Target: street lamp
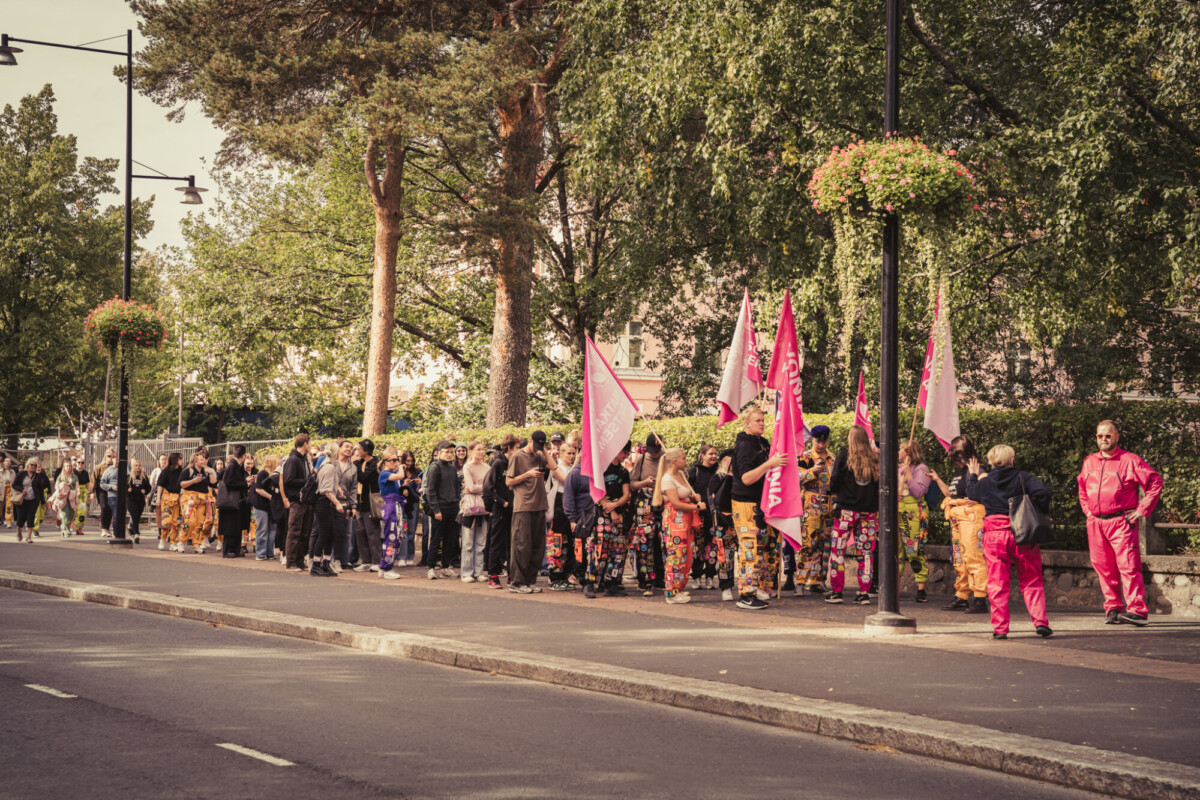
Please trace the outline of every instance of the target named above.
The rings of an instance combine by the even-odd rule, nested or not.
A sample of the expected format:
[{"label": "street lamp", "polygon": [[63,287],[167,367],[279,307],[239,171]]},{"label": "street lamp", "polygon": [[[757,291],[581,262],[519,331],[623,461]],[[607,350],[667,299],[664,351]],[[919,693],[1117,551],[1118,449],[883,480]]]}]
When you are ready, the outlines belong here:
[{"label": "street lamp", "polygon": [[[879,611],[864,620],[867,633],[900,634],[916,632],[915,620],[899,614],[898,601],[898,457],[897,318],[898,314],[899,220],[895,211],[886,215],[882,246],[881,373],[881,417],[879,509],[880,556],[879,561]],[[885,136],[896,136],[898,132],[899,86],[899,33],[900,17],[899,0],[886,0],[884,122]]]},{"label": "street lamp", "polygon": [[[132,178],[163,179],[177,181],[187,181],[188,185],[177,190],[184,192],[182,203],[191,205],[203,203],[200,193],[206,190],[195,187],[194,176],[172,177],[160,173],[156,175],[134,175],[132,171],[132,104],[133,100],[132,77],[132,29],[125,33],[126,49],[122,51],[25,39],[0,34],[0,66],[17,66],[16,54],[24,50],[11,46],[11,42],[120,56],[126,59],[126,110],[124,222],[124,250],[122,300],[129,301],[131,293],[132,266]],[[122,357],[120,369],[120,396],[118,442],[118,479],[116,517],[113,521],[113,538],[109,544],[124,546],[132,544],[126,536],[126,522],[128,474],[129,395],[128,366]]]}]

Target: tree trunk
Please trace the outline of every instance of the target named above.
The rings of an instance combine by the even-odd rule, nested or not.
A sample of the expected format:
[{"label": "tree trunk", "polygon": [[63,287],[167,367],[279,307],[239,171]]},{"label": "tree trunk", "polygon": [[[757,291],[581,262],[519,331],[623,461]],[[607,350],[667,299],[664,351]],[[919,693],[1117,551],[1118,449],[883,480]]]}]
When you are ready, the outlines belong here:
[{"label": "tree trunk", "polygon": [[399,142],[391,142],[384,155],[385,164],[382,179],[376,171],[376,151],[379,145],[373,140],[369,143],[366,161],[366,175],[374,205],[376,225],[375,232],[371,323],[363,427],[364,437],[382,434],[386,431],[390,389],[396,292],[396,262],[401,229],[401,204],[403,197],[402,179],[404,166],[404,148]]},{"label": "tree trunk", "polygon": [[[504,229],[499,240],[495,306],[490,356],[486,425],[493,429],[509,423],[524,425],[526,421],[529,371],[531,355],[531,300],[534,246],[534,231],[530,220],[514,219]],[[506,200],[518,207],[533,195],[542,154],[546,107],[544,87],[532,86],[524,95],[512,99],[498,109],[502,147],[500,168]]]}]

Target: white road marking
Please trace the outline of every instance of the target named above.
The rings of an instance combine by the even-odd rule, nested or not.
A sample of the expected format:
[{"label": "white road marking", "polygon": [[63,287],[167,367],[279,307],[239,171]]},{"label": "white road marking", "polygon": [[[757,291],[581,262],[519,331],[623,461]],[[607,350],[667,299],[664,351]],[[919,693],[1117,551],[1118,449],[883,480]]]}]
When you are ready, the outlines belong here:
[{"label": "white road marking", "polygon": [[48,694],[58,698],[69,699],[77,698],[77,695],[67,693],[39,684],[26,684],[25,687]]},{"label": "white road marking", "polygon": [[218,743],[217,746],[226,749],[263,761],[276,766],[294,766],[294,763],[256,750],[231,743]]}]

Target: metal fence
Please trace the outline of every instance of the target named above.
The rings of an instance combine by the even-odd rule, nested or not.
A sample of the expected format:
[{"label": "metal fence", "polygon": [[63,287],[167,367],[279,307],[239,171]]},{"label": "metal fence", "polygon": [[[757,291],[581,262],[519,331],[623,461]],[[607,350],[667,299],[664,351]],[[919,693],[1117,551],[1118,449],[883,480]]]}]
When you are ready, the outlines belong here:
[{"label": "metal fence", "polygon": [[[129,440],[128,445],[128,454],[130,459],[137,458],[148,473],[154,469],[160,455],[178,452],[182,454],[186,462],[192,451],[203,443],[202,438],[173,438],[146,440]],[[85,463],[90,469],[100,462],[106,449],[111,448],[115,451],[118,444],[115,440],[106,442],[85,442],[83,446]]]},{"label": "metal fence", "polygon": [[277,439],[275,440],[259,440],[233,441],[208,445],[209,457],[210,461],[217,458],[227,460],[233,452],[235,447],[239,445],[245,446],[247,452],[253,455],[264,449],[278,447],[282,445],[291,445],[292,439]]}]

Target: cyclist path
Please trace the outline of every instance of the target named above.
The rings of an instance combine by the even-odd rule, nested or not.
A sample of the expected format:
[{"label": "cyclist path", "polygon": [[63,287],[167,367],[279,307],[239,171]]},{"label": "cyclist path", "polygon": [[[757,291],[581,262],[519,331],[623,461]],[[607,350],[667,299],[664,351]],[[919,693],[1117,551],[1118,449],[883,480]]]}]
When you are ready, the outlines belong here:
[{"label": "cyclist path", "polygon": [[1013,638],[1006,642],[992,642],[986,615],[968,616],[902,598],[901,610],[918,620],[918,635],[880,641],[862,634],[862,619],[874,610],[872,606],[828,606],[816,598],[782,598],[761,612],[739,611],[713,591],[694,591],[692,604],[667,607],[659,596],[587,600],[577,592],[517,595],[451,579],[427,581],[422,570],[405,567],[400,581],[383,581],[368,572],[324,580],[282,571],[277,562],[161,552],[146,545],[115,550],[91,534],[66,540],[45,537],[28,546],[3,536],[0,569],[150,592],[501,647],[532,655],[559,656],[836,701],[1199,766],[1200,754],[1193,742],[1200,703],[1200,623],[1162,617],[1149,627],[1105,626],[1100,613],[1050,613],[1055,637],[1037,640],[1018,599],[1013,608]]}]

